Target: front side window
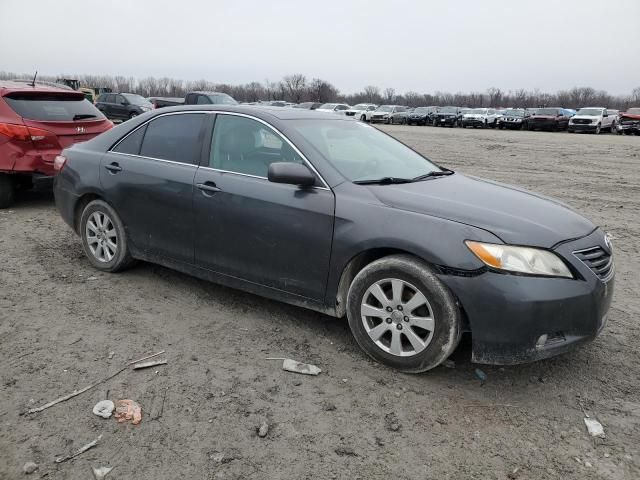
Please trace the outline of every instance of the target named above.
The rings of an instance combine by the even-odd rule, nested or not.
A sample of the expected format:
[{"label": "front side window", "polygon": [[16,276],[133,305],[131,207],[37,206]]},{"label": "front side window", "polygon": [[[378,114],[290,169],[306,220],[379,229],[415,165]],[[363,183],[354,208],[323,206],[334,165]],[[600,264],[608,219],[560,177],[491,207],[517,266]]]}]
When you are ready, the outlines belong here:
[{"label": "front side window", "polygon": [[128,154],[133,155],[139,155],[146,128],[146,126],[137,129],[118,144],[113,150],[115,152]]},{"label": "front side window", "polygon": [[216,169],[266,178],[270,164],[274,162],[286,162],[303,163],[303,159],[295,151],[282,137],[269,127],[255,120],[249,118],[231,115],[218,115],[215,124],[209,166]]},{"label": "front side window", "polygon": [[153,158],[191,164],[197,164],[200,155],[202,143],[202,127],[205,118],[205,114],[178,114],[162,116],[150,122],[147,128],[139,155]]},{"label": "front side window", "polygon": [[203,95],[198,95],[196,104],[210,104],[212,103],[207,96]]}]

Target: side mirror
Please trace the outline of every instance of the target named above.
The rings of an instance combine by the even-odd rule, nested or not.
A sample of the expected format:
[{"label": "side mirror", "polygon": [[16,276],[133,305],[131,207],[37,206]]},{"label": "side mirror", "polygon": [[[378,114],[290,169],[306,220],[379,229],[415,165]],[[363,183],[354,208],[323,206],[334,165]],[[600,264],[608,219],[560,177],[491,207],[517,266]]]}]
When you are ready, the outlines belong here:
[{"label": "side mirror", "polygon": [[121,101],[120,104],[124,106],[128,105],[129,103],[128,101],[124,100],[125,101]]},{"label": "side mirror", "polygon": [[275,162],[270,164],[268,171],[268,179],[270,182],[296,185],[305,187],[315,185],[316,181],[314,174],[304,165],[296,163],[286,162]]},{"label": "side mirror", "polygon": [[605,118],[609,116],[607,112],[604,112],[603,114],[603,118],[604,116]]}]

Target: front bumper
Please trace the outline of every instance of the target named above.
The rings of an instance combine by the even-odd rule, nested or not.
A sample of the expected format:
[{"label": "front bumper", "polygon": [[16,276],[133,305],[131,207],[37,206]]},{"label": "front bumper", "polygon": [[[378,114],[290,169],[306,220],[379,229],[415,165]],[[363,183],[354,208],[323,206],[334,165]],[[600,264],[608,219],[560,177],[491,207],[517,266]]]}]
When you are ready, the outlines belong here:
[{"label": "front bumper", "polygon": [[482,119],[472,118],[463,118],[462,121],[463,126],[484,126],[486,122]]},{"label": "front bumper", "polygon": [[640,133],[640,124],[618,124],[616,128],[617,132],[634,133]]},{"label": "front bumper", "polygon": [[457,121],[457,117],[436,117],[436,125],[443,125],[447,126],[455,124]]},{"label": "front bumper", "polygon": [[376,117],[372,116],[370,119],[370,122],[373,123],[385,123],[389,122],[389,117]]},{"label": "front bumper", "polygon": [[530,120],[529,123],[529,127],[532,129],[552,129],[558,127],[559,123],[555,120]]},{"label": "front bumper", "polygon": [[570,123],[568,127],[568,129],[578,132],[595,132],[597,128],[597,124],[576,124]]},{"label": "front bumper", "polygon": [[[555,250],[571,265],[579,278],[575,279],[549,278],[511,275],[487,271],[475,276],[442,275],[441,278],[457,296],[467,315],[472,336],[472,360],[477,363],[504,365],[519,364],[551,357],[568,351],[581,344],[594,339],[604,328],[614,289],[614,273],[605,281],[601,280],[584,264],[573,255],[573,251],[605,245],[603,231],[597,230],[581,239],[563,244]],[[539,344],[543,334],[548,336],[545,344]]]}]

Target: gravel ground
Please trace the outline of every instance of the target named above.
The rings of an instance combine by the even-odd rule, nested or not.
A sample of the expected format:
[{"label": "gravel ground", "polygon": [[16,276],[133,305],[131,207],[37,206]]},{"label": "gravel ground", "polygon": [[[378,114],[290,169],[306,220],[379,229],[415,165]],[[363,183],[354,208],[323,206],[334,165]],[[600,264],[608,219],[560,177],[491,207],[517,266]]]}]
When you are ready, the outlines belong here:
[{"label": "gravel ground", "polygon": [[[468,344],[454,352],[455,368],[440,367],[423,375],[404,375],[371,362],[357,347],[344,321],[200,281],[148,263],[113,276],[93,270],[83,256],[80,243],[57,215],[49,193],[24,194],[12,209],[0,213],[0,479],[24,478],[23,465],[32,460],[40,466],[32,476],[54,479],[89,479],[92,466],[115,466],[108,479],[391,479],[640,479],[639,302],[640,138],[626,136],[400,127],[381,127],[443,165],[455,170],[533,189],[567,202],[613,234],[617,265],[616,290],[608,327],[595,342],[564,356],[534,364],[505,368],[481,366],[488,378],[483,385],[475,375]],[[138,371],[126,370],[96,388],[32,416],[24,412],[116,372],[129,361],[163,349],[169,365]],[[143,408],[143,420],[137,427],[92,415],[92,406],[103,398],[136,400]],[[324,372],[316,378],[282,372],[279,362],[264,359],[284,356],[319,365]],[[583,410],[603,423],[607,439],[591,439],[585,431]],[[56,465],[55,458],[72,452],[103,434],[98,446],[71,460]],[[269,433],[261,439],[255,429],[267,421]]]}]

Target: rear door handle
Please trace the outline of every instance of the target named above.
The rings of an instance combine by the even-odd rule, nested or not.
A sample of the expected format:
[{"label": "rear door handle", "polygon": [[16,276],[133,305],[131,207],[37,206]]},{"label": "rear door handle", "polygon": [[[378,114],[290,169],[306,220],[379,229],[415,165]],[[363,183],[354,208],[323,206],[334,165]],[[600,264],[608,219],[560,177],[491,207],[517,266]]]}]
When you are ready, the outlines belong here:
[{"label": "rear door handle", "polygon": [[105,168],[114,174],[118,172],[122,171],[122,169],[117,162],[112,162],[111,164],[105,165]]},{"label": "rear door handle", "polygon": [[217,192],[221,192],[221,189],[216,186],[215,183],[211,182],[206,182],[204,183],[200,183],[196,184],[197,188],[201,190],[203,194],[209,196]]}]

